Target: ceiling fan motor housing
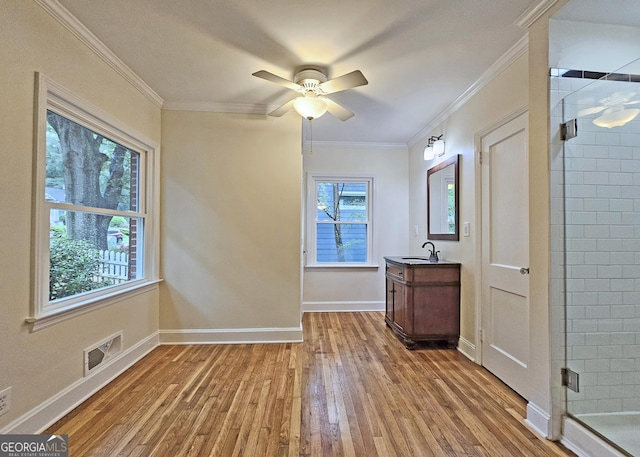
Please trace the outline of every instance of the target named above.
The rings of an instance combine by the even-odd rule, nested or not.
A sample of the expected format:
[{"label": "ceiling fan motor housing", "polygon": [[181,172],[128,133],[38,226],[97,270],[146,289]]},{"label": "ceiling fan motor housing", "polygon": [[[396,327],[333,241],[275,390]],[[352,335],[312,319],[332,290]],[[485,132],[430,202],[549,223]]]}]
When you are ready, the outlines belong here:
[{"label": "ceiling fan motor housing", "polygon": [[320,84],[327,81],[327,76],[319,70],[315,69],[303,69],[295,74],[294,82],[302,86],[305,92],[310,91],[316,92],[319,85]]}]

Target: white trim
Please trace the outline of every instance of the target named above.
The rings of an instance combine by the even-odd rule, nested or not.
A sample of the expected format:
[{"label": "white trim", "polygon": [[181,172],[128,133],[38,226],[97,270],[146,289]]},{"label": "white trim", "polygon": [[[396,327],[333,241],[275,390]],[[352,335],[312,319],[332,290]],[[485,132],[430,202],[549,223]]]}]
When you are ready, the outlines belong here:
[{"label": "white trim", "polygon": [[524,422],[533,432],[546,439],[551,439],[551,415],[535,404],[531,402],[527,402],[527,416]]},{"label": "white trim", "polygon": [[463,337],[459,337],[458,345],[457,350],[460,352],[470,360],[476,363],[476,346],[471,342]]},{"label": "white trim", "polygon": [[563,419],[563,434],[560,443],[573,452],[582,457],[625,457],[626,455],[617,450],[593,433],[571,418],[565,416]]},{"label": "white trim", "polygon": [[527,29],[534,23],[544,14],[557,3],[557,0],[541,0],[540,2],[532,6],[525,11],[514,21],[514,25],[522,28]]},{"label": "white trim", "polygon": [[320,270],[325,271],[333,269],[336,270],[350,269],[371,270],[376,270],[380,268],[380,265],[375,263],[370,264],[350,263],[317,263],[319,264],[305,265],[304,267],[305,271],[316,270]]},{"label": "white trim", "polygon": [[[405,143],[384,143],[362,142],[334,141],[315,141],[312,142],[314,150],[323,149],[347,149],[370,150],[399,150],[408,151],[408,145]],[[303,148],[305,152],[309,151],[311,146],[311,142],[307,140],[303,140]]]},{"label": "white trim", "polygon": [[302,324],[298,327],[280,328],[251,328],[229,329],[172,329],[160,330],[160,344],[235,344],[258,343],[280,343],[303,342]]},{"label": "white trim", "polygon": [[118,290],[101,296],[89,301],[80,302],[65,308],[57,309],[49,314],[46,314],[39,317],[29,317],[25,318],[25,322],[29,325],[30,332],[34,332],[51,326],[86,313],[94,311],[121,301],[152,290],[157,289],[160,280],[152,280],[154,281],[143,282],[130,286],[124,290]]},{"label": "white trim", "polygon": [[[39,73],[35,73],[34,146],[35,168],[33,188],[35,201],[33,208],[32,241],[32,256],[33,292],[30,313],[26,320],[31,326],[30,330],[34,331],[119,300],[151,289],[159,280],[159,238],[157,232],[159,225],[159,172],[160,156],[159,145],[145,135],[131,128],[106,112],[76,95],[61,85]],[[144,277],[121,285],[106,288],[59,300],[52,304],[49,300],[49,207],[56,206],[44,202],[46,169],[46,128],[47,110],[51,110],[140,154],[138,212],[130,215],[143,220],[141,238],[144,255],[139,260],[144,262]],[[70,211],[83,207],[68,205]],[[93,207],[101,213],[114,213]]]},{"label": "white trim", "polygon": [[385,312],[385,301],[307,301],[302,303],[302,308],[303,312],[315,313],[316,312]]},{"label": "white trim", "polygon": [[[303,228],[305,232],[304,260],[306,268],[322,269],[349,268],[380,268],[376,262],[378,241],[377,234],[377,226],[375,222],[377,206],[377,178],[376,174],[360,173],[307,172],[305,176],[306,190],[306,197],[304,201],[306,218],[306,223]],[[360,263],[355,262],[343,263],[334,262],[326,263],[316,261],[316,224],[317,210],[311,211],[310,208],[317,208],[317,183],[322,181],[341,182],[365,182],[367,186],[367,221],[357,223],[367,225],[367,261]]]},{"label": "white trim", "polygon": [[163,110],[178,111],[190,111],[201,112],[249,114],[266,115],[276,109],[280,105],[265,105],[249,104],[227,103],[203,101],[187,102],[189,101],[165,101],[162,107]]},{"label": "white trim", "polygon": [[479,79],[430,122],[409,140],[408,145],[412,147],[421,142],[440,124],[448,118],[460,108],[483,88],[498,76],[516,60],[528,51],[528,35],[525,35],[493,64],[490,68],[481,75]]},{"label": "white trim", "polygon": [[85,45],[126,80],[130,84],[137,89],[155,105],[160,109],[163,104],[163,99],[143,80],[116,55],[85,26],[57,0],[33,0],[37,4],[65,27]]},{"label": "white trim", "polygon": [[110,361],[96,369],[88,376],[80,379],[14,421],[10,423],[0,430],[0,434],[29,434],[40,433],[58,420],[63,417],[91,396],[97,392],[154,349],[159,345],[158,333],[154,332]]}]

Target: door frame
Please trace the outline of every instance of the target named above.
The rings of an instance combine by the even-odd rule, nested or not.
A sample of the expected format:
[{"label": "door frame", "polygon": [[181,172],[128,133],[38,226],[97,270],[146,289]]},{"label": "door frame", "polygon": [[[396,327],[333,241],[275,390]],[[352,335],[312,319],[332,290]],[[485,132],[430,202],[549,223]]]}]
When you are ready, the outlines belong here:
[{"label": "door frame", "polygon": [[483,316],[482,309],[482,283],[483,279],[482,256],[482,176],[481,155],[483,138],[497,129],[505,125],[528,111],[528,105],[524,105],[474,134],[474,157],[475,195],[475,227],[473,239],[474,244],[475,270],[477,272],[474,283],[475,303],[474,302],[475,310],[475,362],[482,366],[482,320]]}]

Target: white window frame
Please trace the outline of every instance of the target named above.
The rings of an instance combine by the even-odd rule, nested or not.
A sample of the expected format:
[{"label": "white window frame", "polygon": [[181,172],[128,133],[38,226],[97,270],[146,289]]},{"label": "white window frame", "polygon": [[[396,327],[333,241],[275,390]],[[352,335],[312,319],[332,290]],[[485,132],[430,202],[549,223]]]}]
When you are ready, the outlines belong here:
[{"label": "white window frame", "polygon": [[[160,148],[158,144],[43,75],[36,72],[36,88],[34,150],[35,163],[34,184],[34,205],[32,242],[33,250],[33,297],[31,305],[31,314],[26,320],[32,332],[62,321],[150,290],[156,286],[159,280],[159,180]],[[46,155],[46,127],[48,110],[53,111],[140,154],[139,171],[139,209],[130,216],[144,218],[141,242],[144,250],[142,258],[143,276],[139,279],[58,300],[53,303],[49,301],[49,259],[50,203],[45,201]],[[111,213],[107,209],[97,212]],[[93,207],[90,212],[96,212]]]},{"label": "white window frame", "polygon": [[[376,193],[375,176],[370,174],[336,173],[323,173],[307,172],[306,177],[306,212],[305,246],[304,255],[306,268],[377,268],[380,266],[376,263],[377,255],[377,246],[375,220],[374,216],[375,212]],[[317,207],[317,185],[320,182],[367,182],[367,221],[363,222],[367,224],[367,260],[363,262],[317,262],[317,241],[316,237]]]}]

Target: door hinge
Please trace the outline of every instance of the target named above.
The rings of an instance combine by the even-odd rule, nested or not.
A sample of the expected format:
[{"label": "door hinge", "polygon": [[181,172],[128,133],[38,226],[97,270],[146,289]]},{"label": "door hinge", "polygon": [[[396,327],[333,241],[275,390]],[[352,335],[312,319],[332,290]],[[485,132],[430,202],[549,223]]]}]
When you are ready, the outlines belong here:
[{"label": "door hinge", "polygon": [[480,327],[479,332],[480,341],[482,344],[483,340],[483,329],[481,328]]},{"label": "door hinge", "polygon": [[579,392],[579,374],[567,368],[561,368],[562,386],[565,386],[571,390],[575,392]]},{"label": "door hinge", "polygon": [[578,129],[577,123],[577,119],[572,119],[562,124],[561,125],[561,140],[564,141],[577,137]]}]

